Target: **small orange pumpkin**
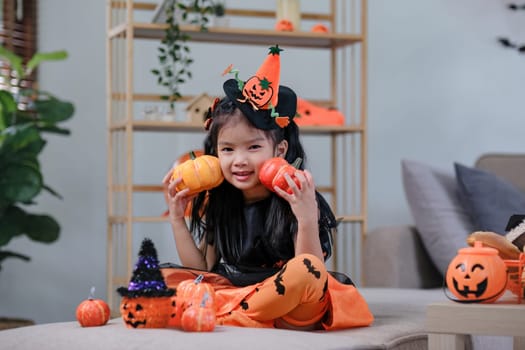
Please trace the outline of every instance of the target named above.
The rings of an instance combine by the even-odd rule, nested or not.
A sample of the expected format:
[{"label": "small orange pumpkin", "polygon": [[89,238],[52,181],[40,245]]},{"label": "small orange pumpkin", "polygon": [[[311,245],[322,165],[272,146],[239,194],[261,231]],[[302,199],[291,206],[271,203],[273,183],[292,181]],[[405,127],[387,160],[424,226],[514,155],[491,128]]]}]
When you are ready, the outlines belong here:
[{"label": "small orange pumpkin", "polygon": [[289,174],[293,181],[300,187],[299,181],[296,179],[295,174],[302,161],[301,157],[296,159],[293,164],[289,164],[284,158],[279,157],[275,157],[265,161],[262,165],[259,174],[259,178],[262,184],[270,190],[274,192],[274,187],[278,187],[291,194],[292,192],[284,175]]},{"label": "small orange pumpkin", "polygon": [[294,31],[294,26],[293,24],[290,20],[284,19],[277,21],[275,26],[275,30],[280,31]]},{"label": "small orange pumpkin", "polygon": [[216,317],[215,310],[213,304],[208,304],[207,300],[209,295],[205,292],[200,303],[189,306],[184,312],[182,316],[181,323],[182,329],[186,331],[200,332],[204,332],[213,331],[215,327],[216,321]]},{"label": "small orange pumpkin", "polygon": [[473,302],[488,303],[496,301],[505,291],[507,280],[507,270],[504,261],[500,258],[496,249],[483,246],[481,242],[475,241],[473,247],[459,249],[458,254],[451,262],[448,267],[446,274],[447,287],[454,296],[457,297],[459,302]]},{"label": "small orange pumpkin", "polygon": [[173,168],[172,179],[182,178],[182,181],[176,186],[177,192],[189,187],[189,194],[194,194],[203,191],[211,189],[221,184],[224,178],[220,166],[219,158],[209,155],[203,155],[196,158],[194,153],[190,151],[190,158],[183,163]]},{"label": "small orange pumpkin", "polygon": [[100,326],[105,325],[108,321],[110,317],[110,309],[107,303],[103,299],[94,299],[94,292],[95,288],[92,286],[89,298],[83,301],[77,306],[76,311],[76,318],[82,327],[89,327]]},{"label": "small orange pumpkin", "polygon": [[311,29],[311,32],[318,33],[328,33],[329,31],[328,27],[321,23],[316,23],[318,24],[313,25]]},{"label": "small orange pumpkin", "polygon": [[176,298],[173,299],[172,305],[174,306],[174,310],[168,324],[171,327],[179,327],[181,324],[181,320],[182,316],[188,308],[194,304],[202,302],[204,295],[208,296],[205,301],[205,306],[208,307],[215,308],[215,291],[212,285],[203,281],[204,276],[199,274],[198,278],[181,281],[176,288]]}]

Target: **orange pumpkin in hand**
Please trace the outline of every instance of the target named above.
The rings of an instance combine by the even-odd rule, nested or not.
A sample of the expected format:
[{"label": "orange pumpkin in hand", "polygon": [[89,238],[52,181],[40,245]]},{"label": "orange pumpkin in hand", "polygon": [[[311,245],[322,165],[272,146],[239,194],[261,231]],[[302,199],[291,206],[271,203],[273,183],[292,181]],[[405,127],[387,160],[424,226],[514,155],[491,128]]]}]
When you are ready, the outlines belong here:
[{"label": "orange pumpkin in hand", "polygon": [[182,180],[176,187],[177,191],[181,191],[187,188],[189,189],[189,194],[193,194],[214,188],[221,184],[224,178],[220,167],[219,158],[209,155],[204,155],[197,157],[190,151],[190,159],[175,167],[172,174],[172,179],[182,178]]},{"label": "orange pumpkin in hand", "polygon": [[284,175],[289,174],[293,181],[300,187],[300,184],[295,175],[302,161],[301,157],[296,159],[293,164],[289,164],[284,158],[279,157],[275,157],[265,161],[262,165],[259,174],[259,179],[263,185],[273,192],[275,191],[273,187],[278,187],[290,194],[293,193]]}]

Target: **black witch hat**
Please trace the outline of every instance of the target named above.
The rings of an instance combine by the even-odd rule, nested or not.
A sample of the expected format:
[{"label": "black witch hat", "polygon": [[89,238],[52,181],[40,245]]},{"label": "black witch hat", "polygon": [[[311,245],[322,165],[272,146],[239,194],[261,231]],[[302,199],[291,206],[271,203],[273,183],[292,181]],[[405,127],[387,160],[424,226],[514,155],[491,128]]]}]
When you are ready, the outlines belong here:
[{"label": "black witch hat", "polygon": [[132,277],[127,288],[123,287],[118,288],[117,291],[121,296],[133,298],[138,297],[162,297],[174,295],[175,291],[174,289],[168,289],[159,267],[159,262],[157,256],[157,252],[151,239],[145,238],[142,243],[138,260],[133,271]]},{"label": "black witch hat", "polygon": [[277,45],[269,48],[269,54],[259,68],[255,75],[245,81],[238,78],[239,71],[231,65],[224,71],[224,74],[235,74],[235,79],[229,79],[223,83],[223,89],[226,95],[243,113],[250,121],[254,125],[259,129],[268,130],[286,127],[294,118],[297,112],[297,97],[295,93],[291,88],[280,85],[280,52],[284,51]]}]

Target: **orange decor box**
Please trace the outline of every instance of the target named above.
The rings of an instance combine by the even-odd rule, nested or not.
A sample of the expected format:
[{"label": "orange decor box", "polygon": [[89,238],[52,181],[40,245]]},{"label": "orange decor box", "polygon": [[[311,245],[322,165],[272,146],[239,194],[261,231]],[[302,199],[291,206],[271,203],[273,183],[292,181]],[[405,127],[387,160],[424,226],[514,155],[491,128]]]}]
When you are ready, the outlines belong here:
[{"label": "orange decor box", "polygon": [[518,260],[504,260],[505,264],[508,269],[508,274],[507,289],[517,296],[517,302],[521,303],[524,297],[525,289],[524,287],[525,283],[524,267],[525,265],[525,253],[521,253]]}]

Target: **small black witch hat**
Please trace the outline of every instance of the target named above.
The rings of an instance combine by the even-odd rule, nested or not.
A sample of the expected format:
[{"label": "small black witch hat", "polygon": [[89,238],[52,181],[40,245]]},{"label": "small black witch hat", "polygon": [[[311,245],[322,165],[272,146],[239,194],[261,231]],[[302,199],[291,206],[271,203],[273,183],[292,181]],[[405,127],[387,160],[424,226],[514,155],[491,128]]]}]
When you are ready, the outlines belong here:
[{"label": "small black witch hat", "polygon": [[159,267],[159,263],[156,250],[153,243],[150,238],[145,238],[142,242],[138,260],[133,271],[132,277],[127,288],[123,287],[118,288],[117,291],[121,296],[133,298],[140,297],[162,297],[174,295],[175,291],[174,289],[168,289]]}]

